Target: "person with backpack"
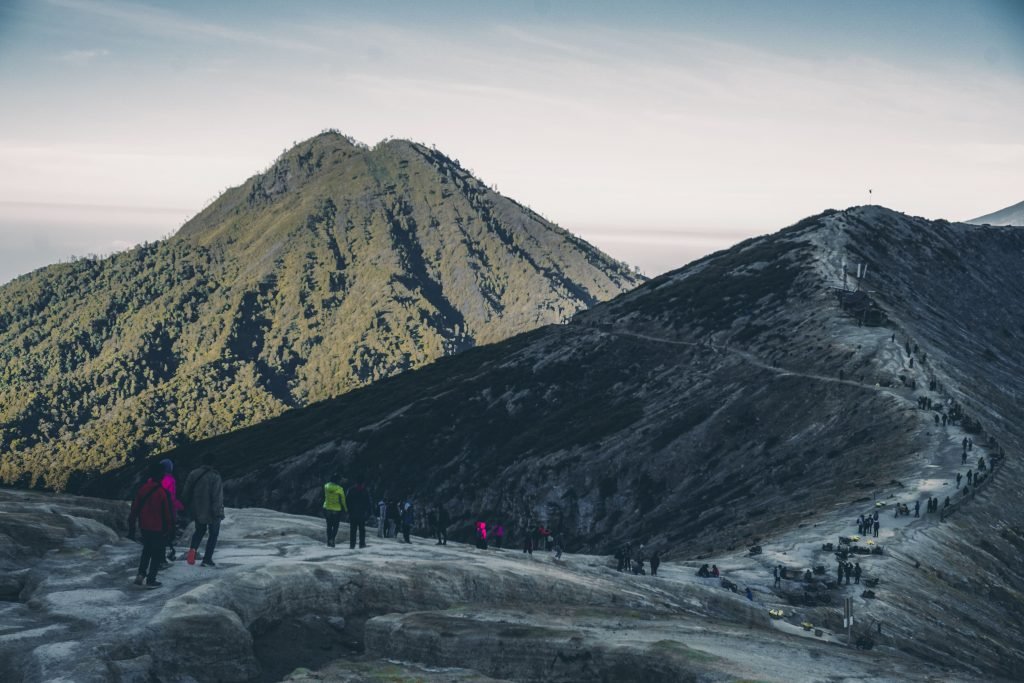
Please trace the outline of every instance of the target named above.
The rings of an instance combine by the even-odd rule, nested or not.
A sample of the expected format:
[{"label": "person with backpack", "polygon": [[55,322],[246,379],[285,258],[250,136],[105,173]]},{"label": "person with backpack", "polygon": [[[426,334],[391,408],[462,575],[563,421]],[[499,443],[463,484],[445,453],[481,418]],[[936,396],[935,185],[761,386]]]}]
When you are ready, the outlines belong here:
[{"label": "person with backpack", "polygon": [[340,481],[340,477],[336,472],[324,486],[324,501],[323,506],[327,529],[327,547],[337,547],[335,542],[340,523],[342,511],[347,511],[347,507],[344,489],[340,484],[336,483]]},{"label": "person with backpack", "polygon": [[223,484],[220,474],[213,468],[214,453],[208,452],[203,455],[202,466],[190,472],[183,490],[183,496],[186,507],[194,521],[195,527],[187,557],[188,564],[194,565],[199,545],[205,535],[209,531],[201,566],[211,568],[216,567],[213,557],[219,535],[220,522],[224,519]]},{"label": "person with backpack", "polygon": [[371,512],[371,497],[363,480],[362,476],[357,476],[355,485],[350,488],[348,499],[348,510],[350,530],[350,549],[355,549],[358,534],[359,548],[366,548],[366,530],[365,523]]},{"label": "person with backpack", "polygon": [[168,537],[173,533],[173,520],[170,494],[161,484],[165,471],[161,462],[153,461],[148,468],[148,478],[138,489],[130,510],[128,523],[129,537],[134,540],[137,525],[141,532],[142,550],[137,574],[134,583],[140,586],[145,582],[146,588],[155,589],[162,585],[157,579],[159,569]]},{"label": "person with backpack", "polygon": [[[168,493],[171,501],[172,523],[171,533],[168,537],[166,559],[168,561],[174,561],[176,558],[176,551],[174,545],[176,534],[178,517],[184,510],[184,506],[178,498],[176,494],[176,482],[173,472],[173,461],[169,459],[164,459],[159,462],[165,471],[160,482],[162,486]],[[161,569],[167,569],[170,565],[166,562],[161,561]]]},{"label": "person with backpack", "polygon": [[443,504],[439,504],[436,515],[437,517],[437,526],[436,530],[437,536],[437,545],[447,545],[447,529],[450,524],[450,517],[446,508]]},{"label": "person with backpack", "polygon": [[411,545],[410,535],[412,527],[414,523],[414,508],[411,500],[406,500],[403,507],[402,516],[402,531],[404,542]]}]

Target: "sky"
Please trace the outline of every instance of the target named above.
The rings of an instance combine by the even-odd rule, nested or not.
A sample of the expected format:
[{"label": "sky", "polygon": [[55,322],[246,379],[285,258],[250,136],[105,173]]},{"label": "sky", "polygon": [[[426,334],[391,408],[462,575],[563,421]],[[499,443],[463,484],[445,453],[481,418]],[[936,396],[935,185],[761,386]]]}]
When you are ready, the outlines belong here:
[{"label": "sky", "polygon": [[873,203],[927,218],[969,219],[1024,200],[1024,3],[1018,0],[750,1],[691,2],[550,0],[248,2],[69,0],[1,0],[0,22],[0,281],[76,254],[106,253],[169,235],[223,191],[265,168],[290,145],[332,127],[371,145],[391,136],[435,145],[504,193],[652,276],[756,234],[770,232],[828,208]]}]

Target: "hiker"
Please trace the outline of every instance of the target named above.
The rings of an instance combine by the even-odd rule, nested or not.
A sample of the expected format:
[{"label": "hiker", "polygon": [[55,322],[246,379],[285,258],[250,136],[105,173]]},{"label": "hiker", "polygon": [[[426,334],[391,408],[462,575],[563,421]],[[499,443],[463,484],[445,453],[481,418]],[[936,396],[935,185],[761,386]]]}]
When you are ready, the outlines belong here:
[{"label": "hiker", "polygon": [[968,451],[973,451],[973,441],[972,437],[967,439],[968,447]]},{"label": "hiker", "polygon": [[845,566],[846,585],[850,585],[850,580],[853,573],[853,563],[847,562]]},{"label": "hiker", "polygon": [[387,502],[387,528],[384,529],[384,536],[391,539],[397,538],[396,533],[398,529],[398,520],[401,516],[398,510],[398,502],[392,498],[391,500]]},{"label": "hiker", "polygon": [[855,581],[855,584],[859,584],[862,573],[862,569],[858,562],[854,565],[853,572],[854,577]]},{"label": "hiker", "polygon": [[879,518],[879,513],[877,509],[876,509],[873,514],[873,520],[877,522]]},{"label": "hiker", "polygon": [[366,532],[365,523],[371,512],[371,497],[360,473],[355,478],[356,484],[350,487],[347,503],[349,522],[349,533],[350,549],[355,549],[358,534],[359,548],[366,548]]},{"label": "hiker", "polygon": [[436,532],[438,545],[447,545],[447,528],[450,524],[450,517],[444,505],[438,505],[438,508],[436,513],[437,521]]},{"label": "hiker", "polygon": [[638,557],[635,561],[633,565],[633,573],[636,575],[645,575],[646,573],[644,569],[644,561],[642,557]]},{"label": "hiker", "polygon": [[176,494],[176,482],[173,472],[173,461],[169,459],[164,459],[159,462],[165,471],[161,479],[161,485],[168,493],[171,501],[172,527],[167,543],[167,551],[166,556],[162,555],[160,569],[167,569],[170,565],[164,559],[171,561],[176,560],[176,551],[174,547],[179,514],[184,511],[184,506]]},{"label": "hiker", "polygon": [[402,516],[402,531],[404,542],[411,545],[410,535],[414,523],[415,517],[413,504],[410,500],[406,500],[403,507]]},{"label": "hiker", "polygon": [[915,501],[914,516],[915,518],[919,518],[920,505],[920,501],[919,499]]},{"label": "hiker", "polygon": [[959,489],[960,487],[961,482],[962,478],[962,474],[958,472],[956,476],[956,488]]},{"label": "hiker", "polygon": [[553,538],[553,548],[555,555],[555,560],[560,560],[562,556],[563,552],[560,540],[557,538]]},{"label": "hiker", "polygon": [[945,508],[949,507],[950,503],[950,498],[947,496],[944,501],[943,508]]},{"label": "hiker", "polygon": [[615,558],[617,561],[617,571],[622,572],[624,568],[624,553],[622,548],[620,548],[615,551]]},{"label": "hiker", "polygon": [[377,523],[378,528],[377,533],[378,538],[382,538],[385,537],[386,518],[387,508],[387,504],[384,498],[382,496],[377,505],[378,512]]},{"label": "hiker", "polygon": [[699,569],[697,573],[697,577],[707,578],[711,576],[709,569],[707,564],[703,564]]},{"label": "hiker", "polygon": [[934,416],[935,425],[938,426],[939,426],[940,420],[938,413],[935,413]]},{"label": "hiker", "polygon": [[334,473],[324,487],[324,501],[323,506],[327,529],[327,547],[336,547],[335,540],[339,529],[342,512],[347,510],[344,488],[339,484],[340,478],[339,473]]},{"label": "hiker", "polygon": [[776,565],[773,570],[773,574],[774,582],[773,587],[780,587],[781,580],[780,571],[780,566]]},{"label": "hiker", "polygon": [[478,549],[485,550],[487,549],[487,527],[485,521],[477,521],[474,526],[475,532],[476,546]]},{"label": "hiker", "polygon": [[978,468],[979,472],[981,472],[985,471],[986,467],[985,460],[983,456],[982,455],[979,459],[978,464]]},{"label": "hiker", "polygon": [[711,576],[716,578],[720,577],[720,571],[716,564],[715,566],[714,563],[711,568]]},{"label": "hiker", "polygon": [[946,413],[942,413],[941,418],[942,425],[944,428],[947,424],[948,420]]},{"label": "hiker", "polygon": [[624,568],[627,573],[631,572],[632,552],[632,547],[630,542],[626,542],[624,549]]},{"label": "hiker", "polygon": [[[528,553],[532,558],[533,550],[533,539],[530,531],[528,529],[524,536],[523,553]],[[623,558],[625,558],[625,553],[623,553]]]},{"label": "hiker", "polygon": [[128,537],[134,540],[137,522],[141,533],[142,549],[135,584],[141,586],[144,581],[147,588],[154,589],[163,585],[156,579],[168,538],[173,532],[173,519],[170,493],[160,484],[166,471],[160,462],[152,461],[148,469],[148,479],[139,487],[130,509],[128,524]]},{"label": "hiker", "polygon": [[968,441],[967,437],[964,437],[962,441],[962,448],[964,453],[966,453],[968,449]]},{"label": "hiker", "polygon": [[659,567],[661,562],[659,551],[655,551],[652,555],[650,560],[651,572],[651,576],[656,576]]},{"label": "hiker", "polygon": [[969,486],[972,482],[973,474],[973,470],[969,469],[968,469],[966,477]]},{"label": "hiker", "polygon": [[878,537],[878,531],[879,533],[880,524],[879,522],[876,518],[873,525],[873,535],[874,537]]},{"label": "hiker", "polygon": [[203,455],[202,466],[190,472],[183,490],[183,497],[186,507],[194,521],[195,527],[187,557],[188,564],[194,565],[198,548],[204,536],[209,530],[209,537],[206,543],[201,565],[210,568],[216,567],[213,557],[219,535],[220,523],[224,519],[223,484],[220,474],[213,468],[214,455],[211,451]]},{"label": "hiker", "polygon": [[505,534],[505,529],[500,523],[496,525],[494,533],[494,540],[496,549],[501,550]]}]

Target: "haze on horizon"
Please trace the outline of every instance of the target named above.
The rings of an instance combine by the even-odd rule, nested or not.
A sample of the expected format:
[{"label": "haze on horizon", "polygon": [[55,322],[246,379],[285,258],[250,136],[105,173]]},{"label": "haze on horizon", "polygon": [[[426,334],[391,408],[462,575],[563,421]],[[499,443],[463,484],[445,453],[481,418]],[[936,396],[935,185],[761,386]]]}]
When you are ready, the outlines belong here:
[{"label": "haze on horizon", "polygon": [[687,2],[497,2],[308,2],[296,7],[268,2],[17,0],[0,5],[0,127],[0,282],[73,254],[104,253],[168,235],[222,191],[264,168],[285,148],[330,127],[370,144],[394,136],[434,144],[503,192],[651,276],[819,211],[873,201],[914,215],[963,221],[1024,200],[1024,4],[1011,0],[824,3],[801,0],[777,3],[733,0],[708,6]]}]

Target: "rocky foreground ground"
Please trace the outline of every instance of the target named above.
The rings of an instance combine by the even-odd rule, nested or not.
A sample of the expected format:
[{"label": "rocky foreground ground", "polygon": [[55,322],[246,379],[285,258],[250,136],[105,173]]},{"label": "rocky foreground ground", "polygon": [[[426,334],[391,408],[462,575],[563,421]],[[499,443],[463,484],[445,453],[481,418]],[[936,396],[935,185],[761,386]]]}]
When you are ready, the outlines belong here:
[{"label": "rocky foreground ground", "polygon": [[[884,623],[879,636],[867,602],[899,604],[881,582],[876,600],[861,597],[863,586],[833,589],[836,596],[855,596],[858,635],[873,634],[874,648],[868,651],[847,646],[839,624],[841,606],[794,607],[791,597],[805,593],[804,581],[785,581],[775,590],[769,568],[780,562],[796,570],[822,561],[821,541],[848,531],[838,514],[783,535],[757,555],[733,554],[693,562],[668,560],[655,577],[619,574],[611,558],[585,555],[524,554],[517,550],[483,550],[455,543],[440,547],[431,539],[415,538],[410,546],[371,535],[367,549],[325,548],[320,520],[255,508],[227,510],[215,570],[177,561],[159,577],[164,587],[149,591],[132,584],[140,546],[122,537],[126,506],[114,501],[3,490],[0,498],[0,681],[214,681],[527,680],[532,681],[829,680],[975,680],[970,670],[933,665],[907,654],[903,638]],[[896,548],[913,546],[912,531],[938,526],[935,518],[901,518],[899,527],[887,523],[881,541],[894,553],[865,559],[866,577],[906,570]],[[715,562],[740,589],[737,594],[722,588],[719,580],[697,578],[694,570],[704,561]],[[785,619],[771,620],[768,609],[784,609]],[[749,585],[753,601],[742,594]]]}]

